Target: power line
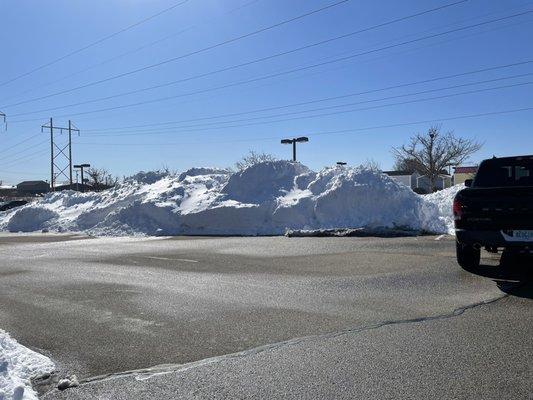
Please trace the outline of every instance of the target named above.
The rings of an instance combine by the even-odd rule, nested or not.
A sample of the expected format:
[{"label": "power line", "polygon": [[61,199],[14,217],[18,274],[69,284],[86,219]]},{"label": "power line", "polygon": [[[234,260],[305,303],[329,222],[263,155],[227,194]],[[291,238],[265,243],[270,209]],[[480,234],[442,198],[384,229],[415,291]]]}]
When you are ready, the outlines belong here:
[{"label": "power line", "polygon": [[[376,109],[393,106],[402,105],[457,96],[484,92],[494,90],[529,85],[533,82],[524,82],[515,84],[501,86],[474,90],[450,94],[406,101],[355,109],[318,114],[307,116],[295,117],[270,121],[257,122],[245,124],[214,127],[198,129],[186,129],[183,131],[173,131],[176,132],[199,132],[208,130],[233,128],[250,126],[283,122],[304,119],[335,115]],[[148,133],[153,134],[157,134],[174,133],[170,130],[165,131],[153,132],[111,133],[113,134],[93,134],[90,136],[133,136],[144,135]],[[277,116],[270,116],[262,118],[272,118]],[[177,127],[177,129],[182,129],[188,127]],[[379,101],[384,99],[371,100],[374,101]],[[236,121],[229,121],[225,123],[231,123]]]},{"label": "power line", "polygon": [[30,140],[39,136],[41,136],[38,134],[36,135],[34,135],[13,145],[4,149],[2,149],[2,153],[4,153],[8,150],[18,146]]},{"label": "power line", "polygon": [[6,85],[36,72],[50,66],[55,64],[67,58],[84,51],[108,40],[127,31],[132,29],[157,17],[176,8],[177,7],[184,4],[190,0],[183,0],[159,12],[148,17],[111,34],[104,37],[98,40],[66,54],[40,66],[19,75],[1,83],[0,82],[0,87]]},{"label": "power line", "polygon": [[[430,47],[434,47],[446,43],[453,41],[460,40],[474,36],[523,24],[530,21],[523,21],[517,23],[505,25],[471,33],[466,35],[458,36],[450,38],[444,40],[423,45],[418,47],[400,51],[365,60],[364,63],[375,61],[392,56],[407,53],[409,53]],[[300,79],[306,76],[322,75],[322,74],[347,68],[347,64],[346,66],[336,67],[319,71],[302,74],[293,79]],[[278,85],[290,79],[286,78],[274,82],[264,83],[256,87],[258,88],[268,86],[274,85],[274,84]],[[37,121],[42,118],[37,119],[28,119],[15,122]],[[209,96],[209,100],[224,94],[220,93],[214,96],[213,95]],[[103,118],[92,118],[89,120],[101,119]],[[193,101],[198,101],[202,98],[198,98]],[[188,104],[188,102],[182,102],[181,104]],[[448,26],[454,25],[456,24],[448,24]],[[330,59],[332,57],[326,57],[326,59]],[[406,36],[413,36],[412,34]],[[477,19],[476,17],[471,19]]]},{"label": "power line", "polygon": [[24,149],[0,158],[0,162],[10,158],[16,155],[22,154],[26,152],[28,150],[37,147],[41,146],[46,143],[48,143],[48,140],[46,140],[30,146],[29,146],[25,148]]},{"label": "power line", "polygon": [[[310,69],[330,64],[348,60],[365,55],[374,53],[436,37],[445,35],[459,31],[476,27],[504,20],[531,13],[531,11],[525,12],[487,21],[426,36],[366,51],[326,61],[292,69],[242,81],[239,81],[224,85],[177,95],[170,96],[121,105],[71,114],[67,114],[73,116],[90,114],[132,107],[159,102],[173,99],[222,89],[259,81]],[[24,122],[32,120],[20,120],[15,122]],[[42,110],[29,113],[42,112]],[[188,77],[184,80],[190,80]]]},{"label": "power line", "polygon": [[[526,61],[484,68],[460,73],[446,75],[422,80],[413,82],[399,84],[368,90],[350,93],[342,95],[322,98],[277,106],[267,107],[245,111],[225,114],[174,121],[172,121],[150,124],[133,125],[104,129],[90,129],[84,131],[91,132],[114,131],[126,129],[151,127],[156,126],[180,124],[181,123],[209,120],[236,116],[276,110],[312,104],[357,96],[406,87],[448,79],[502,69],[526,64],[533,63],[533,60]],[[510,77],[497,79],[510,79],[514,77],[523,76],[521,75],[515,75]],[[478,81],[473,83],[465,84],[465,86],[479,83]]]},{"label": "power line", "polygon": [[[444,9],[464,2],[469,0],[462,0],[458,2],[445,5],[398,18],[368,27],[313,43],[303,46],[246,62],[201,74],[194,75],[194,76],[169,82],[114,95],[97,98],[72,104],[22,113],[12,115],[19,116],[61,109],[103,101],[165,87],[221,73],[251,65],[307,49],[325,44],[386,26]],[[28,103],[46,98],[51,95],[36,98],[4,106],[6,108]],[[66,91],[62,91],[58,94],[64,94]]]},{"label": "power line", "polygon": [[3,168],[7,167],[11,165],[14,165],[21,162],[36,158],[43,154],[48,153],[48,149],[43,150],[45,151],[42,150],[31,153],[23,157],[18,158],[10,161],[1,165]]},{"label": "power line", "polygon": [[[12,96],[6,100],[2,100],[2,102],[9,101],[9,100],[34,91],[54,84],[101,66],[117,60],[124,57],[138,52],[147,48],[148,48],[189,31],[198,26],[198,24],[195,24],[188,27],[143,45],[136,48],[112,57],[91,65],[83,69],[74,72],[55,80],[42,85],[33,87],[20,93],[16,96]],[[263,0],[252,0],[247,3],[231,9],[224,14],[230,14]]]},{"label": "power line", "polygon": [[[280,22],[227,40],[220,42],[216,44],[175,57],[153,64],[148,65],[140,68],[116,75],[73,88],[47,95],[6,106],[7,107],[11,107],[67,93],[91,86],[117,79],[123,77],[160,66],[214,49],[258,34],[284,25],[327,10],[350,0],[341,0],[336,2],[289,19]],[[461,0],[461,2],[467,1],[469,0]]]},{"label": "power line", "polygon": [[[529,111],[533,111],[533,106],[528,107],[488,112],[473,114],[469,114],[449,117],[428,119],[416,121],[390,124],[356,128],[351,128],[339,130],[308,133],[305,135],[312,136],[317,136],[333,134],[346,134],[364,131],[392,128],[414,125],[448,121],[497,115],[501,115],[519,112]],[[153,146],[188,145],[201,144],[205,145],[206,141],[196,142],[180,142],[150,143],[101,143],[79,142],[77,144],[84,145],[109,146],[111,145],[122,146],[142,146],[155,145]],[[282,136],[267,137],[248,139],[243,139],[216,141],[210,141],[209,143],[215,144],[228,143],[262,141],[278,140]]]}]

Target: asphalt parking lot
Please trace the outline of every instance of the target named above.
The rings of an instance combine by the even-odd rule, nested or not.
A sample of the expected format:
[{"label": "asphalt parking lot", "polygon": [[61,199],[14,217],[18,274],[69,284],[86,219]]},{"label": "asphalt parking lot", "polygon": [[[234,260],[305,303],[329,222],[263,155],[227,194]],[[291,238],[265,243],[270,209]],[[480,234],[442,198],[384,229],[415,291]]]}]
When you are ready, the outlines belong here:
[{"label": "asphalt parking lot", "polygon": [[57,378],[75,373],[83,385],[63,392],[51,391],[44,398],[262,398],[287,396],[293,398],[420,398],[426,396],[450,398],[530,398],[533,366],[533,291],[529,259],[503,269],[495,258],[487,257],[479,271],[463,271],[455,262],[453,241],[447,237],[371,238],[291,238],[279,237],[231,238],[91,238],[63,235],[4,235],[0,235],[0,325],[21,343],[50,356],[58,366]]}]

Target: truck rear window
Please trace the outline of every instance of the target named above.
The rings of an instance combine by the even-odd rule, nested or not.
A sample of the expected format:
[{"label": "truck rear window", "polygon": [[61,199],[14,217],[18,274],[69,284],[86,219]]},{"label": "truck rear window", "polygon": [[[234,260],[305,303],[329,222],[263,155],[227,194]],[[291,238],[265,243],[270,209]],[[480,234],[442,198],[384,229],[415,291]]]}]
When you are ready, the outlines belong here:
[{"label": "truck rear window", "polygon": [[478,187],[501,187],[524,186],[533,186],[533,157],[523,157],[514,159],[493,159],[482,162],[476,175],[473,186]]}]

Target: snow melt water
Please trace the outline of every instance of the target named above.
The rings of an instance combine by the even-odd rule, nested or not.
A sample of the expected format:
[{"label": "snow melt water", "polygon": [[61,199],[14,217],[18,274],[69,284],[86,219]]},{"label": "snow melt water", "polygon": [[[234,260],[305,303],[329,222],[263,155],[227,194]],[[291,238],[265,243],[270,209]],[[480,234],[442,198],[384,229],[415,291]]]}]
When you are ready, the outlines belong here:
[{"label": "snow melt water", "polygon": [[273,161],[260,163],[235,173],[220,169],[208,168],[193,168],[177,176],[150,172],[139,173],[116,187],[99,193],[81,193],[70,191],[50,193],[38,201],[0,215],[0,230],[28,232],[46,229],[52,231],[81,231],[98,235],[176,235],[180,234],[211,235],[282,235],[287,229],[302,230],[349,228],[397,228],[445,234],[452,229],[451,202],[458,188],[451,188],[433,195],[421,196],[382,173],[368,169],[339,167],[326,168],[317,173],[301,164],[284,161]]},{"label": "snow melt water", "polygon": [[32,389],[30,379],[47,373],[51,373],[54,369],[54,364],[50,359],[21,345],[4,331],[0,329],[0,400],[37,400],[37,394]]}]

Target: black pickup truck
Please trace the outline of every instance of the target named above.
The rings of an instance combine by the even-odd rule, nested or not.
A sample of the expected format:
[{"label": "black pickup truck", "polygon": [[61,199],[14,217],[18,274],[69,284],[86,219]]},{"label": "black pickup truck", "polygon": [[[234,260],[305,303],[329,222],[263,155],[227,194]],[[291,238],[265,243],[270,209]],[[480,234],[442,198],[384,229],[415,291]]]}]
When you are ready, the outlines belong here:
[{"label": "black pickup truck", "polygon": [[479,266],[481,248],[494,253],[503,250],[511,252],[533,252],[533,155],[512,157],[485,159],[480,165],[474,179],[465,181],[466,188],[458,192],[453,202],[453,213],[455,221],[457,257],[458,263],[464,268],[474,268]]}]

